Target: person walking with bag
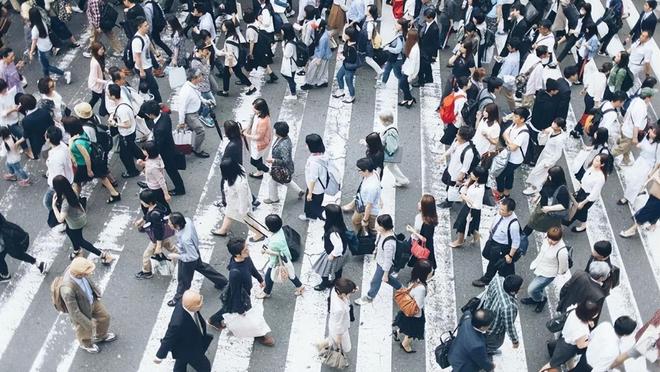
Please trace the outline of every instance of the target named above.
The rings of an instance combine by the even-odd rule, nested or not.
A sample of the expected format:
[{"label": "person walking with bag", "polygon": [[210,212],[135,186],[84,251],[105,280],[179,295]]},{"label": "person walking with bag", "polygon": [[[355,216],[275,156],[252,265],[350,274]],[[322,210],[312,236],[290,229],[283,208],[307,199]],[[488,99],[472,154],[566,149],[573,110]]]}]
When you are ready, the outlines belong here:
[{"label": "person walking with bag", "polygon": [[290,186],[297,195],[300,201],[306,193],[293,181],[294,167],[294,163],[292,157],[292,145],[291,140],[288,135],[289,131],[289,125],[285,122],[281,121],[274,124],[275,138],[271,152],[271,157],[265,160],[270,166],[270,172],[271,178],[268,185],[269,195],[268,199],[264,200],[265,204],[279,203],[279,196],[278,187],[281,185]]},{"label": "person walking with bag", "polygon": [[186,290],[180,305],[176,306],[171,316],[165,336],[161,339],[161,343],[153,363],[160,364],[170,351],[175,360],[174,371],[187,370],[188,364],[198,372],[211,372],[211,365],[205,353],[212,340],[213,336],[208,334],[205,321],[200,312],[203,304],[203,296],[192,290]]},{"label": "person walking with bag", "polygon": [[349,104],[354,103],[355,99],[354,76],[360,64],[357,46],[358,32],[353,26],[349,26],[344,31],[342,37],[344,44],[342,52],[342,65],[336,75],[338,89],[333,93],[332,97],[337,99],[345,97],[344,85],[346,84],[348,91],[348,96],[341,101]]},{"label": "person walking with bag", "polygon": [[[432,265],[434,271],[437,267],[434,249],[434,239],[435,229],[438,224],[438,218],[435,198],[429,194],[423,194],[417,205],[417,209],[419,213],[415,216],[413,226],[408,225],[407,230],[409,231],[411,240],[415,239],[419,241],[423,247],[429,251],[429,255],[427,259]],[[419,258],[411,254],[408,264],[409,267],[414,267]]]},{"label": "person walking with bag", "polygon": [[409,297],[413,299],[417,311],[413,314],[406,314],[403,309],[399,310],[393,322],[394,331],[393,335],[396,342],[400,340],[400,334],[405,335],[401,341],[400,346],[405,353],[415,353],[412,347],[413,339],[424,340],[425,321],[424,308],[427,291],[427,282],[433,275],[433,268],[429,261],[423,260],[418,260],[413,267],[409,283],[405,290],[407,291]]},{"label": "person walking with bag", "polygon": [[452,248],[460,248],[465,244],[465,235],[472,236],[474,245],[479,246],[480,238],[479,228],[481,221],[481,211],[483,207],[483,202],[488,176],[488,171],[478,165],[472,172],[466,185],[460,187],[459,196],[464,203],[456,218],[453,227],[456,231],[456,239],[448,245]]},{"label": "person walking with bag", "polygon": [[[325,193],[325,189],[328,185],[328,160],[325,155],[325,148],[322,137],[317,134],[313,133],[306,136],[305,141],[308,150],[310,154],[306,161],[305,170],[305,182],[307,187],[304,206],[304,213],[299,215],[298,218],[304,221],[322,218],[323,209],[322,204]],[[326,184],[324,187],[322,180],[326,180]]]},{"label": "person walking with bag", "polygon": [[357,285],[349,279],[345,278],[339,278],[336,282],[334,288],[330,292],[329,300],[328,331],[328,336],[316,345],[319,352],[323,352],[324,349],[337,350],[344,355],[349,353],[352,349],[350,334],[350,322],[355,319],[352,315],[352,306],[350,302],[350,296],[358,290]]},{"label": "person walking with bag", "polygon": [[383,126],[380,135],[383,146],[384,158],[384,168],[389,170],[395,178],[395,187],[406,187],[411,181],[403,174],[398,165],[402,160],[403,147],[401,144],[399,132],[397,127],[394,123],[394,118],[391,112],[379,114],[379,120]]},{"label": "person walking with bag", "polygon": [[388,214],[381,214],[376,220],[376,230],[378,234],[376,241],[376,258],[377,266],[371,281],[368,293],[354,302],[359,306],[371,303],[378,293],[383,282],[388,284],[395,289],[401,288],[402,286],[398,279],[392,276],[391,273],[396,247],[396,238],[393,231],[394,227],[392,217]]},{"label": "person walking with bag", "polygon": [[534,208],[527,223],[523,229],[523,233],[528,236],[535,230],[541,232],[547,232],[550,227],[561,227],[563,221],[569,217],[570,213],[571,198],[564,172],[560,166],[553,166],[548,171],[548,176],[545,182],[541,188]]},{"label": "person walking with bag", "polygon": [[580,221],[579,225],[571,227],[571,231],[578,233],[586,231],[587,227],[588,212],[592,205],[600,198],[602,189],[606,181],[609,171],[610,155],[604,154],[598,154],[593,160],[591,166],[586,172],[580,183],[580,187],[576,193],[575,200],[577,203],[577,211],[568,222],[563,223],[567,226],[571,225],[576,221]]},{"label": "person walking with bag", "polygon": [[203,105],[210,101],[202,97],[199,87],[203,79],[203,75],[201,70],[191,68],[187,70],[187,80],[179,90],[178,99],[179,105],[177,109],[179,122],[177,128],[181,129],[186,128],[194,132],[193,148],[192,153],[199,158],[207,158],[211,155],[202,150],[202,145],[205,139],[205,131],[200,115]]},{"label": "person walking with bag", "polygon": [[[142,270],[135,275],[136,279],[151,279],[153,275],[151,260],[152,256],[168,258],[172,253],[177,253],[174,243],[174,231],[169,225],[166,219],[171,212],[164,205],[160,203],[160,197],[154,190],[146,189],[139,193],[140,203],[144,214],[142,226],[149,236],[150,242],[143,254],[142,259]],[[165,256],[163,251],[167,252]]]},{"label": "person walking with bag", "polygon": [[262,289],[266,286],[264,280],[252,261],[250,257],[250,252],[245,240],[240,238],[233,238],[228,241],[227,246],[231,258],[227,268],[229,272],[229,285],[226,291],[221,295],[222,308],[209,319],[209,325],[220,331],[225,328],[232,331],[232,322],[241,322],[242,331],[252,335],[256,341],[265,346],[275,346],[275,339],[269,334],[271,330],[261,313],[254,311],[249,318],[247,313],[252,309],[250,294],[252,287],[252,278],[256,279]]},{"label": "person walking with bag", "polygon": [[71,71],[63,71],[55,66],[51,65],[49,62],[48,56],[53,54],[53,45],[49,37],[48,29],[40,13],[36,7],[32,7],[29,12],[29,17],[31,28],[31,33],[32,43],[28,52],[30,63],[32,60],[36,49],[38,53],[38,58],[41,64],[43,75],[44,77],[48,77],[52,73],[58,75],[63,76],[67,84],[71,83]]},{"label": "person walking with bag", "polygon": [[265,281],[266,285],[263,291],[255,296],[260,299],[270,298],[274,282],[274,278],[279,282],[284,281],[286,276],[296,286],[295,295],[301,296],[305,288],[296,275],[294,265],[293,267],[291,253],[287,244],[286,237],[282,225],[282,219],[276,214],[271,214],[265,217],[265,225],[272,234],[268,240],[268,244],[262,247],[262,254],[267,254],[269,257],[268,267],[265,276]]},{"label": "person walking with bag", "polygon": [[639,226],[644,226],[649,223],[647,230],[651,231],[655,230],[660,213],[660,169],[657,169],[654,173],[650,175],[647,181],[649,197],[647,201],[643,207],[635,212],[633,216],[633,225],[627,229],[620,232],[619,235],[624,238],[629,238],[635,235]]},{"label": "person walking with bag", "polygon": [[19,226],[6,220],[3,214],[0,213],[0,283],[10,281],[11,277],[5,258],[8,255],[20,261],[36,266],[40,273],[47,274],[48,270],[48,265],[43,261],[38,262],[35,258],[26,252],[29,247],[29,234]]},{"label": "person walking with bag", "polygon": [[[138,165],[143,166],[145,178],[144,183],[138,182],[139,185],[145,189],[153,192],[156,198],[158,203],[165,207],[166,213],[168,216],[171,212],[170,204],[171,199],[165,179],[164,168],[164,164],[156,145],[153,141],[149,141],[144,144],[143,149],[145,156],[145,160],[138,160]],[[143,214],[145,211],[143,207]]]},{"label": "person walking with bag", "polygon": [[83,229],[87,223],[87,217],[85,209],[81,203],[79,198],[74,191],[69,182],[64,176],[58,175],[53,180],[53,188],[55,192],[55,196],[52,200],[52,210],[56,219],[60,223],[66,223],[66,233],[72,244],[73,250],[69,255],[69,259],[72,260],[81,255],[81,248],[82,248],[100,257],[101,261],[104,265],[110,265],[115,258],[106,251],[102,251],[97,248],[91,243],[84,239],[83,234]]},{"label": "person walking with bag", "polygon": [[122,90],[120,86],[116,84],[110,84],[108,88],[109,97],[115,108],[108,121],[110,125],[117,127],[120,137],[119,143],[120,159],[126,170],[122,175],[123,178],[130,178],[138,176],[140,174],[135,165],[135,159],[144,159],[144,155],[135,142],[136,138],[137,124],[135,113],[131,105],[122,100]]},{"label": "person walking with bag", "polygon": [[[345,263],[347,258],[346,254],[348,246],[346,235],[347,231],[340,205],[335,204],[327,204],[324,208],[325,218],[323,239],[324,249],[319,258],[313,266],[313,270],[321,276],[322,281],[313,288],[317,291],[322,291],[333,286],[342,276]],[[333,275],[333,281],[329,280],[330,275]]]},{"label": "person walking with bag", "polygon": [[226,277],[218,272],[210,265],[202,260],[199,250],[199,239],[192,220],[185,217],[179,212],[173,212],[169,217],[169,227],[175,231],[177,242],[177,248],[179,253],[170,254],[168,258],[178,260],[177,275],[177,290],[173,298],[166,304],[173,307],[181,298],[186,290],[190,288],[194,273],[197,272],[214,283],[215,288],[221,290],[227,285],[228,281]]},{"label": "person walking with bag", "polygon": [[495,355],[504,342],[505,335],[508,334],[514,349],[518,348],[519,344],[518,334],[515,325],[515,321],[518,315],[518,305],[516,299],[516,295],[522,286],[523,280],[520,276],[512,274],[505,277],[497,276],[490,283],[487,287],[479,307],[493,312],[494,318],[486,334],[486,346],[488,355]]},{"label": "person walking with bag", "polygon": [[565,274],[570,268],[570,264],[569,247],[566,246],[562,238],[563,235],[561,227],[553,226],[548,229],[545,238],[542,243],[538,254],[535,259],[531,262],[530,267],[535,276],[530,283],[527,290],[529,297],[521,298],[521,303],[527,305],[535,305],[534,311],[541,314],[548,299],[544,294],[544,289],[554,281],[555,277]]},{"label": "person walking with bag", "polygon": [[252,102],[253,114],[253,118],[250,127],[243,130],[243,135],[249,142],[250,162],[258,171],[248,174],[251,178],[262,179],[265,172],[269,172],[269,168],[264,164],[263,159],[271,145],[272,141],[272,132],[270,112],[267,102],[262,98],[258,98]]}]

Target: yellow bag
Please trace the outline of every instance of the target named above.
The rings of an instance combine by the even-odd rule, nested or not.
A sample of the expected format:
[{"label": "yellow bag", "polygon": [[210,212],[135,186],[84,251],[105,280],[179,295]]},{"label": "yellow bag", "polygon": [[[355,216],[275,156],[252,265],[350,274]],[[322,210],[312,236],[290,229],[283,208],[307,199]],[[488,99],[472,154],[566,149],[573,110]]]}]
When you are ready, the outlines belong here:
[{"label": "yellow bag", "polygon": [[374,30],[372,38],[372,45],[374,49],[381,49],[382,47],[382,38],[379,32],[375,30]]}]

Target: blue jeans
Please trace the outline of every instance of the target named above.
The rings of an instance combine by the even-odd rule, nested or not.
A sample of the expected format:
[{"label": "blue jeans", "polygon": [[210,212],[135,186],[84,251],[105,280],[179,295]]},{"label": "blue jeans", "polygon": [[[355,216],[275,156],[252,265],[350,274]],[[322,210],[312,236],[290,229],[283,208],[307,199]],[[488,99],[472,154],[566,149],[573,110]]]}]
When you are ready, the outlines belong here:
[{"label": "blue jeans", "polygon": [[[200,107],[199,115],[205,118],[209,117],[212,110],[210,106],[203,103]],[[216,101],[212,92],[210,91],[208,92],[201,92],[201,95],[204,99],[213,101],[215,103]]]},{"label": "blue jeans", "polygon": [[59,75],[63,75],[64,73],[63,71],[55,66],[53,66],[49,64],[48,55],[51,54],[51,51],[46,52],[38,51],[38,58],[42,66],[42,71],[45,77],[49,76],[50,72],[51,73]]},{"label": "blue jeans", "polygon": [[383,83],[387,83],[390,74],[393,70],[395,76],[397,79],[401,79],[402,74],[401,69],[403,62],[402,58],[401,60],[397,60],[395,63],[387,62],[386,63],[383,70],[383,74],[382,81]]},{"label": "blue jeans", "polygon": [[15,175],[20,179],[24,180],[29,178],[28,174],[25,171],[20,162],[21,161],[14,163],[6,163],[6,166],[10,174]]},{"label": "blue jeans", "polygon": [[[20,139],[24,137],[24,132],[22,126],[18,123],[13,123],[15,124],[10,124],[8,127],[12,135],[18,139]],[[24,150],[28,149],[28,145],[26,140],[20,145]]]},{"label": "blue jeans", "polygon": [[554,277],[548,278],[550,277],[536,276],[530,283],[527,290],[529,295],[534,301],[538,302],[542,301],[545,297],[543,293],[545,287],[547,287],[554,279]]},{"label": "blue jeans", "polygon": [[337,79],[339,89],[342,90],[344,89],[344,81],[348,88],[350,97],[355,97],[354,78],[355,71],[346,70],[343,64],[337,73],[336,77]]},{"label": "blue jeans", "polygon": [[[374,299],[380,289],[384,272],[385,271],[378,264],[370,285],[370,288],[366,296],[370,299]],[[398,289],[402,287],[402,285],[397,279],[391,276],[391,270],[388,274],[388,284],[392,286],[394,289]]]},{"label": "blue jeans", "polygon": [[55,194],[55,190],[49,187],[45,194],[44,195],[43,200],[43,204],[45,208],[49,211],[52,209],[52,200]]}]

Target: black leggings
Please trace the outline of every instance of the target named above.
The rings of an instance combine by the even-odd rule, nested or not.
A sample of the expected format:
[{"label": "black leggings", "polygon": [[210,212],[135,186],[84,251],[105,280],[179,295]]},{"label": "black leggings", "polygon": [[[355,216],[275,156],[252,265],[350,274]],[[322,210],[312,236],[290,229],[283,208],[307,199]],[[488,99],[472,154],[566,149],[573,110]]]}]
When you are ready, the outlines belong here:
[{"label": "black leggings", "polygon": [[250,163],[258,170],[264,172],[269,172],[269,168],[265,165],[263,161],[263,157],[262,157],[258,159],[250,159]]},{"label": "black leggings", "polygon": [[[265,285],[264,292],[267,294],[271,294],[274,283],[271,277],[272,268],[269,267],[266,272],[264,277],[265,277]],[[302,284],[297,276],[292,279],[289,280],[293,283],[296,288],[298,288],[302,287]]]},{"label": "black leggings", "polygon": [[36,259],[30,255],[25,252],[9,252],[6,250],[0,253],[0,275],[6,276],[9,272],[8,267],[5,260],[6,255],[9,255],[14,258],[18,260],[26,262],[32,264],[36,264]]},{"label": "black leggings", "polygon": [[163,49],[166,54],[167,54],[170,58],[173,54],[172,50],[168,47],[166,43],[161,40],[161,37],[159,32],[152,31],[151,35],[151,39],[153,43]]},{"label": "black leggings", "polygon": [[91,243],[84,239],[82,232],[83,232],[83,228],[77,229],[70,229],[67,225],[66,229],[66,233],[70,240],[73,246],[74,251],[78,251],[82,248],[100,257],[103,253]]},{"label": "black leggings", "polygon": [[232,72],[239,80],[242,84],[250,88],[252,85],[250,81],[243,72],[241,67],[238,65],[232,68],[225,66],[224,70],[223,81],[223,91],[226,92],[229,90],[229,85]]}]

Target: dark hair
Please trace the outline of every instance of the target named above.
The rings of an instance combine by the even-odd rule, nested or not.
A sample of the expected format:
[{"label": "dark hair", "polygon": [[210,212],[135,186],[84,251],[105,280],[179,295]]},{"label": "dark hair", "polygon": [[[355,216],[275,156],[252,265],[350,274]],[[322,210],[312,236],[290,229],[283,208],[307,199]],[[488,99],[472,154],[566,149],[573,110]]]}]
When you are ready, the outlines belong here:
[{"label": "dark hair", "polygon": [[223,127],[225,132],[226,137],[229,139],[241,138],[241,128],[240,123],[237,122],[233,120],[227,120],[223,123]]},{"label": "dark hair", "polygon": [[493,102],[487,104],[485,105],[483,110],[488,113],[486,120],[489,126],[491,125],[500,119],[499,114],[499,108],[497,104]]},{"label": "dark hair", "polygon": [[[480,308],[472,314],[471,325],[475,328],[479,329],[488,326],[493,322],[494,318],[494,313],[490,310],[484,308]],[[519,3],[513,4],[515,5]]]},{"label": "dark hair", "polygon": [[307,135],[305,139],[305,142],[308,148],[311,153],[325,153],[325,147],[322,138],[317,134],[314,133]]},{"label": "dark hair", "polygon": [[494,93],[495,90],[503,86],[503,80],[498,78],[491,77],[486,79],[487,87],[487,91],[490,93]]},{"label": "dark hair", "polygon": [[56,194],[57,201],[61,203],[65,198],[70,207],[82,209],[77,195],[73,189],[68,179],[62,175],[58,175],[53,178],[52,185],[54,190]]},{"label": "dark hair", "polygon": [[13,51],[13,49],[9,47],[4,47],[0,49],[0,58],[4,58],[3,59],[9,56]]},{"label": "dark hair", "polygon": [[193,6],[193,10],[195,10],[203,14],[207,12],[206,5],[203,3],[199,2],[195,2]]},{"label": "dark hair", "polygon": [[5,91],[8,87],[8,86],[7,82],[3,79],[0,78],[0,92],[1,92]]},{"label": "dark hair", "polygon": [[507,44],[507,45],[513,49],[518,50],[520,47],[521,43],[522,43],[520,38],[516,37],[512,37]]},{"label": "dark hair", "polygon": [[629,64],[629,57],[630,57],[629,53],[625,51],[621,51],[620,53],[619,51],[619,61],[620,62],[616,63],[618,67],[623,68],[627,68]]},{"label": "dark hair", "polygon": [[147,205],[156,204],[159,199],[157,196],[155,191],[147,188],[147,189],[142,190],[139,195],[139,199]]},{"label": "dark hair", "polygon": [[225,27],[226,31],[226,36],[227,40],[230,37],[234,37],[238,39],[237,30],[236,32],[236,27],[232,20],[226,20],[221,24]]},{"label": "dark hair", "polygon": [[152,115],[159,116],[157,115],[161,112],[161,108],[159,104],[159,103],[153,100],[149,100],[149,101],[144,102],[141,107],[141,111],[146,115]]},{"label": "dark hair", "polygon": [[432,19],[436,18],[436,12],[434,8],[432,7],[428,7],[430,8],[426,8],[424,12],[424,17],[429,18],[427,19]]},{"label": "dark hair", "polygon": [[[315,6],[311,5],[306,5],[303,10],[304,14],[304,19],[307,20],[313,20],[317,15],[317,10]],[[245,21],[245,14],[243,17]]]},{"label": "dark hair", "polygon": [[281,28],[282,36],[282,37],[285,42],[293,42],[296,38],[295,30],[294,29],[292,24],[290,23],[284,23]]},{"label": "dark hair", "polygon": [[344,32],[347,36],[349,40],[350,41],[355,42],[357,38],[358,34],[358,32],[354,26],[348,26],[344,31]]},{"label": "dark hair", "polygon": [[608,140],[609,136],[608,129],[604,127],[599,127],[595,132],[593,136],[593,140],[592,144],[594,148],[604,145],[606,146],[608,144]]},{"label": "dark hair", "polygon": [[150,159],[154,159],[158,157],[160,154],[160,152],[155,142],[153,141],[147,141],[143,146],[143,150],[147,153],[147,157]]},{"label": "dark hair", "polygon": [[566,121],[565,119],[561,117],[558,117],[553,120],[557,125],[560,128],[565,131],[566,129]]},{"label": "dark hair", "polygon": [[254,108],[258,113],[258,117],[261,118],[265,118],[266,116],[270,116],[269,108],[267,102],[262,98],[258,98],[254,100],[252,104]]},{"label": "dark hair", "polygon": [[376,219],[377,224],[383,228],[388,231],[393,229],[394,228],[393,221],[392,217],[388,214],[380,214]]},{"label": "dark hair", "polygon": [[467,23],[464,27],[464,31],[467,32],[475,32],[477,29],[475,24],[470,22],[471,23]]},{"label": "dark hair", "polygon": [[265,224],[269,231],[273,233],[275,233],[279,231],[282,227],[283,222],[280,216],[276,214],[269,214],[269,215],[265,217]]},{"label": "dark hair", "polygon": [[609,257],[611,254],[612,250],[612,246],[610,242],[606,240],[602,240],[595,243],[594,242],[593,250],[601,256],[604,257]]},{"label": "dark hair", "polygon": [[110,96],[115,98],[117,99],[121,98],[121,89],[119,85],[115,84],[110,84],[108,87],[108,92]]},{"label": "dark hair", "polygon": [[252,23],[256,21],[256,17],[255,12],[251,9],[246,9],[243,13],[243,19],[246,24],[248,24]]},{"label": "dark hair", "polygon": [[427,260],[417,260],[411,272],[410,283],[418,281],[425,286],[427,285],[427,279],[429,275],[433,270],[431,263]]},{"label": "dark hair", "polygon": [[612,102],[616,101],[620,101],[624,102],[625,101],[629,98],[628,97],[626,93],[622,91],[617,91],[613,93],[613,96],[611,100]]},{"label": "dark hair", "polygon": [[52,145],[56,146],[59,145],[62,139],[63,135],[61,129],[55,126],[51,126],[47,129],[46,133],[46,137]]},{"label": "dark hair", "polygon": [[366,136],[365,141],[367,145],[366,155],[373,155],[384,152],[383,144],[381,139],[379,133],[373,132]]},{"label": "dark hair", "polygon": [[279,121],[274,124],[275,133],[280,137],[287,137],[289,132],[289,127],[287,123],[283,121]]},{"label": "dark hair", "polygon": [[[378,17],[378,10],[376,6],[372,4],[367,6],[366,13],[369,14],[375,21]],[[365,26],[366,28],[366,23]]]},{"label": "dark hair", "polygon": [[580,9],[584,9],[586,11],[586,15],[584,16],[590,15],[592,9],[591,4],[590,4],[586,2],[582,2],[581,6],[580,4]]},{"label": "dark hair", "polygon": [[545,45],[539,45],[536,49],[536,53],[537,57],[541,57],[543,55],[548,53],[548,47]]},{"label": "dark hair", "polygon": [[657,6],[657,1],[655,0],[647,0],[646,2],[651,9],[655,9]]},{"label": "dark hair", "polygon": [[[15,141],[16,140],[11,133],[11,132],[8,127],[4,126],[2,127],[0,127],[0,138],[2,138],[4,140],[10,137]],[[8,144],[7,143],[3,143],[7,151],[10,151],[10,148]]]},{"label": "dark hair", "polygon": [[37,101],[35,97],[31,94],[22,94],[18,99],[18,104],[20,104],[21,108],[20,107],[20,112],[25,115],[28,111],[35,109],[37,105]]},{"label": "dark hair", "polygon": [[46,27],[39,11],[36,7],[32,7],[29,11],[28,16],[30,23],[32,27],[37,27],[39,36],[39,38],[44,38],[48,37],[48,31]]},{"label": "dark hair", "polygon": [[631,334],[635,331],[637,324],[633,319],[628,316],[622,316],[617,318],[613,325],[615,332],[618,336],[626,336]]},{"label": "dark hair", "polygon": [[467,76],[461,76],[456,79],[457,86],[462,89],[463,88],[467,86],[469,82],[469,77]]},{"label": "dark hair", "polygon": [[244,176],[245,173],[241,165],[237,162],[230,159],[225,159],[221,161],[220,167],[222,175],[227,182],[229,186],[233,186],[239,176]]},{"label": "dark hair", "polygon": [[467,142],[471,141],[474,136],[475,132],[473,128],[469,126],[465,125],[460,127],[457,133],[457,135]]},{"label": "dark hair", "polygon": [[575,313],[578,318],[583,322],[587,322],[594,319],[598,314],[600,312],[600,308],[597,303],[590,300],[584,300],[578,304],[576,310],[575,308]]},{"label": "dark hair", "polygon": [[522,14],[523,13],[525,9],[523,5],[521,3],[517,2],[511,6],[511,10],[516,10],[520,13]]},{"label": "dark hair", "polygon": [[172,32],[171,36],[173,37],[177,31],[182,37],[183,35],[183,28],[177,17],[173,14],[170,14],[166,16],[166,21],[171,28]]},{"label": "dark hair", "polygon": [[325,213],[324,234],[326,236],[333,232],[339,232],[341,236],[347,229],[346,225],[344,220],[343,213],[340,206],[336,204],[327,204],[324,208]]},{"label": "dark hair", "polygon": [[372,172],[375,170],[375,166],[370,158],[366,157],[357,160],[356,163],[357,168],[362,171],[367,171]]},{"label": "dark hair", "polygon": [[473,169],[472,173],[477,179],[476,183],[482,185],[486,183],[488,179],[488,170],[480,165],[478,165]]},{"label": "dark hair", "polygon": [[511,212],[515,211],[516,207],[516,201],[511,198],[507,198],[509,197],[502,199],[500,202],[500,204],[506,207],[507,211]]},{"label": "dark hair", "polygon": [[556,190],[556,188],[562,186],[566,186],[566,179],[564,169],[560,166],[556,165],[548,169],[548,177],[546,182],[553,186],[553,190]]},{"label": "dark hair", "polygon": [[612,156],[606,153],[600,153],[595,156],[600,159],[601,165],[601,169],[605,177],[605,179],[612,173],[614,169],[613,160]]},{"label": "dark hair", "polygon": [[658,82],[657,78],[653,76],[647,76],[642,83],[641,88],[649,87],[653,89]]},{"label": "dark hair", "polygon": [[529,117],[530,113],[528,109],[524,107],[519,107],[513,110],[513,114],[518,116],[522,117],[525,122]]},{"label": "dark hair", "polygon": [[245,244],[245,240],[241,238],[231,238],[227,243],[227,247],[230,254],[234,257],[240,255],[244,248]]},{"label": "dark hair", "polygon": [[123,77],[121,70],[116,66],[111,66],[108,68],[108,72],[110,76],[112,81],[115,82],[121,80]]},{"label": "dark hair", "polygon": [[573,65],[568,65],[564,70],[563,74],[564,78],[568,79],[569,78],[572,76],[578,75],[579,69],[577,66]]},{"label": "dark hair", "polygon": [[[135,18],[134,23],[137,28],[141,27],[145,22],[148,22],[146,18],[141,16],[139,16]],[[136,2],[134,1],[128,0],[130,1],[134,3]]]},{"label": "dark hair", "polygon": [[178,212],[172,212],[169,216],[169,220],[171,223],[179,228],[184,228],[186,224],[186,222],[185,218],[182,213]]},{"label": "dark hair", "polygon": [[39,93],[44,94],[48,94],[51,90],[50,83],[55,81],[48,77],[41,77],[37,82],[37,86]]},{"label": "dark hair", "polygon": [[104,72],[106,64],[105,63],[106,54],[100,55],[99,52],[102,49],[106,50],[105,49],[104,45],[97,41],[95,41],[91,44],[90,49],[93,58],[98,62],[101,67],[101,71]]},{"label": "dark hair", "polygon": [[512,274],[514,275],[509,275],[504,279],[503,286],[504,291],[508,292],[509,293],[517,293],[520,289],[523,283],[523,278],[518,275]]},{"label": "dark hair", "polygon": [[420,200],[420,210],[422,218],[423,223],[429,224],[435,226],[438,224],[438,220],[436,204],[435,199],[431,194],[423,194]]},{"label": "dark hair", "polygon": [[71,116],[62,118],[62,124],[65,130],[65,132],[72,136],[81,134],[84,132],[82,122],[79,118]]},{"label": "dark hair", "polygon": [[334,290],[339,294],[349,294],[353,292],[357,287],[357,286],[354,282],[349,279],[342,277],[336,280],[334,284]]}]

